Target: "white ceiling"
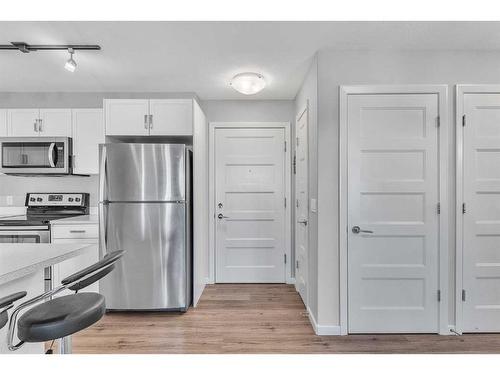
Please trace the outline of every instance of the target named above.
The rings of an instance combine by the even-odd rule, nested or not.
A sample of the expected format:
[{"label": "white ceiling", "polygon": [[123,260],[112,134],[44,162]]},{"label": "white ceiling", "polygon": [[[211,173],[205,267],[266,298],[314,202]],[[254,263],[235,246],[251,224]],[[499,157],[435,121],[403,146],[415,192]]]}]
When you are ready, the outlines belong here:
[{"label": "white ceiling", "polygon": [[[77,71],[72,74],[62,68],[68,55],[65,51],[35,52],[24,54],[14,51],[0,51],[0,91],[77,91],[194,92],[202,99],[294,99],[315,52],[320,49],[449,49],[500,50],[500,22],[264,22],[0,22],[0,45],[20,40],[31,44],[100,44],[103,51],[77,51],[75,58],[78,64]],[[269,86],[259,94],[249,97],[238,94],[228,86],[229,79],[237,72],[254,71],[264,74]]]}]

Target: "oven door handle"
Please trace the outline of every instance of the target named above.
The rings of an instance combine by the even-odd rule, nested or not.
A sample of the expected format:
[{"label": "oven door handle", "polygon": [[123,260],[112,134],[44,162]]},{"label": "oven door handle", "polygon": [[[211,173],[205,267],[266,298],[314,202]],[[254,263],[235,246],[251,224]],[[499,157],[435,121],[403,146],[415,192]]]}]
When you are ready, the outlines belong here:
[{"label": "oven door handle", "polygon": [[55,168],[56,167],[54,159],[54,151],[56,144],[55,142],[54,142],[50,144],[48,151],[48,157],[49,163],[51,168]]}]

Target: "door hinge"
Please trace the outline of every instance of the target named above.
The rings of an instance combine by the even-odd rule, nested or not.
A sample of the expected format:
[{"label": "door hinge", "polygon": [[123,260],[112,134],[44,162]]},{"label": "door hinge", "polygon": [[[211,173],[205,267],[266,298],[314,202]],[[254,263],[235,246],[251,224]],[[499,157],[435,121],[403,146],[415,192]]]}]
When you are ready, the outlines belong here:
[{"label": "door hinge", "polygon": [[298,209],[299,205],[299,201],[300,200],[296,199],[296,206]]},{"label": "door hinge", "polygon": [[296,137],[296,145],[298,148],[299,144],[299,139],[300,138]]},{"label": "door hinge", "polygon": [[437,292],[437,299],[440,303],[441,299],[441,292],[439,289]]},{"label": "door hinge", "polygon": [[284,201],[284,206],[286,209],[287,205],[287,200],[285,196]]},{"label": "door hinge", "polygon": [[440,203],[437,203],[437,214],[440,214],[441,212],[441,208]]},{"label": "door hinge", "polygon": [[465,214],[466,212],[466,206],[464,202],[462,205],[462,213]]},{"label": "door hinge", "polygon": [[462,291],[462,301],[466,301],[466,292],[463,288]]},{"label": "door hinge", "polygon": [[287,254],[284,254],[284,262],[286,265],[287,261]]},{"label": "door hinge", "polygon": [[294,154],[293,159],[293,173],[295,176],[296,172],[296,154]]},{"label": "door hinge", "polygon": [[466,117],[465,113],[462,117],[462,126],[465,127],[466,123]]},{"label": "door hinge", "polygon": [[288,142],[284,141],[284,152],[287,152],[287,143]]},{"label": "door hinge", "polygon": [[300,261],[296,260],[296,267],[298,270],[299,266],[299,262]]},{"label": "door hinge", "polygon": [[440,127],[440,116],[437,116],[437,127]]}]

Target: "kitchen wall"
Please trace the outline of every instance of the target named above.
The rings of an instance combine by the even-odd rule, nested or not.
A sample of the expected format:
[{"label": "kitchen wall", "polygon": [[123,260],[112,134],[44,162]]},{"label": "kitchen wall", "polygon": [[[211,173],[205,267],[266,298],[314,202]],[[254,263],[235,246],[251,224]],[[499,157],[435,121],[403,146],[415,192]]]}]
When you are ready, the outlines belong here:
[{"label": "kitchen wall", "polygon": [[[454,206],[455,196],[454,180],[455,176],[455,84],[464,83],[472,84],[477,83],[498,84],[500,80],[500,51],[456,51],[452,50],[426,51],[354,51],[350,50],[340,51],[323,50],[318,53],[318,93],[319,97],[318,116],[318,245],[318,273],[319,277],[318,304],[318,314],[319,324],[335,326],[339,324],[339,258],[338,237],[339,147],[339,99],[338,94],[340,85],[361,84],[447,84],[449,88],[449,159],[450,163],[449,184],[449,196],[450,208],[449,217],[450,229],[449,240],[451,257],[449,261],[451,271],[449,281],[452,292],[454,288],[455,236]],[[454,293],[450,293],[449,300],[450,305],[449,318],[450,324],[454,324]]]},{"label": "kitchen wall", "polygon": [[[43,108],[101,108],[104,98],[192,98],[196,96],[192,93],[138,92],[50,92],[43,93],[25,92],[0,92],[0,108],[22,108],[26,107]],[[13,196],[13,206],[24,206],[24,199],[26,192],[41,191],[69,192],[76,191],[87,192],[91,194],[91,205],[95,206],[97,202],[98,176],[84,177],[16,177],[0,175],[0,215],[1,208],[7,206],[7,196]],[[205,112],[208,121],[293,121],[293,101],[262,101],[234,100],[232,101],[205,101],[200,103]]]},{"label": "kitchen wall", "polygon": [[289,121],[293,123],[294,115],[294,100],[207,100],[200,103],[207,117],[209,122],[213,122],[217,121],[222,122],[230,121],[241,122],[282,122]]},{"label": "kitchen wall", "polygon": [[[305,79],[295,99],[295,115],[301,113],[308,105],[309,111],[308,131],[309,155],[309,199],[317,199],[318,183],[318,172],[317,167],[318,163],[317,144],[317,125],[318,97],[317,93],[318,87],[318,77],[317,56],[315,56]],[[317,213],[309,212],[309,220],[308,224],[309,232],[308,252],[309,256],[308,273],[308,283],[307,304],[314,320],[318,322],[318,236],[318,217]]]}]

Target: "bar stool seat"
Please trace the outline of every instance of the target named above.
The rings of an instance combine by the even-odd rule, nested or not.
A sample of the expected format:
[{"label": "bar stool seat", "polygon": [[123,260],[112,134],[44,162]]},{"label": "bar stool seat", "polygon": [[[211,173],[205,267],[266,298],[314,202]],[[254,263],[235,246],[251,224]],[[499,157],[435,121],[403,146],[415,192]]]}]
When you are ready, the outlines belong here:
[{"label": "bar stool seat", "polygon": [[28,342],[38,342],[49,341],[71,335],[90,326],[100,320],[106,311],[105,298],[100,293],[80,293],[56,298],[36,306],[31,309],[19,318],[18,323],[18,337],[21,341]]}]

